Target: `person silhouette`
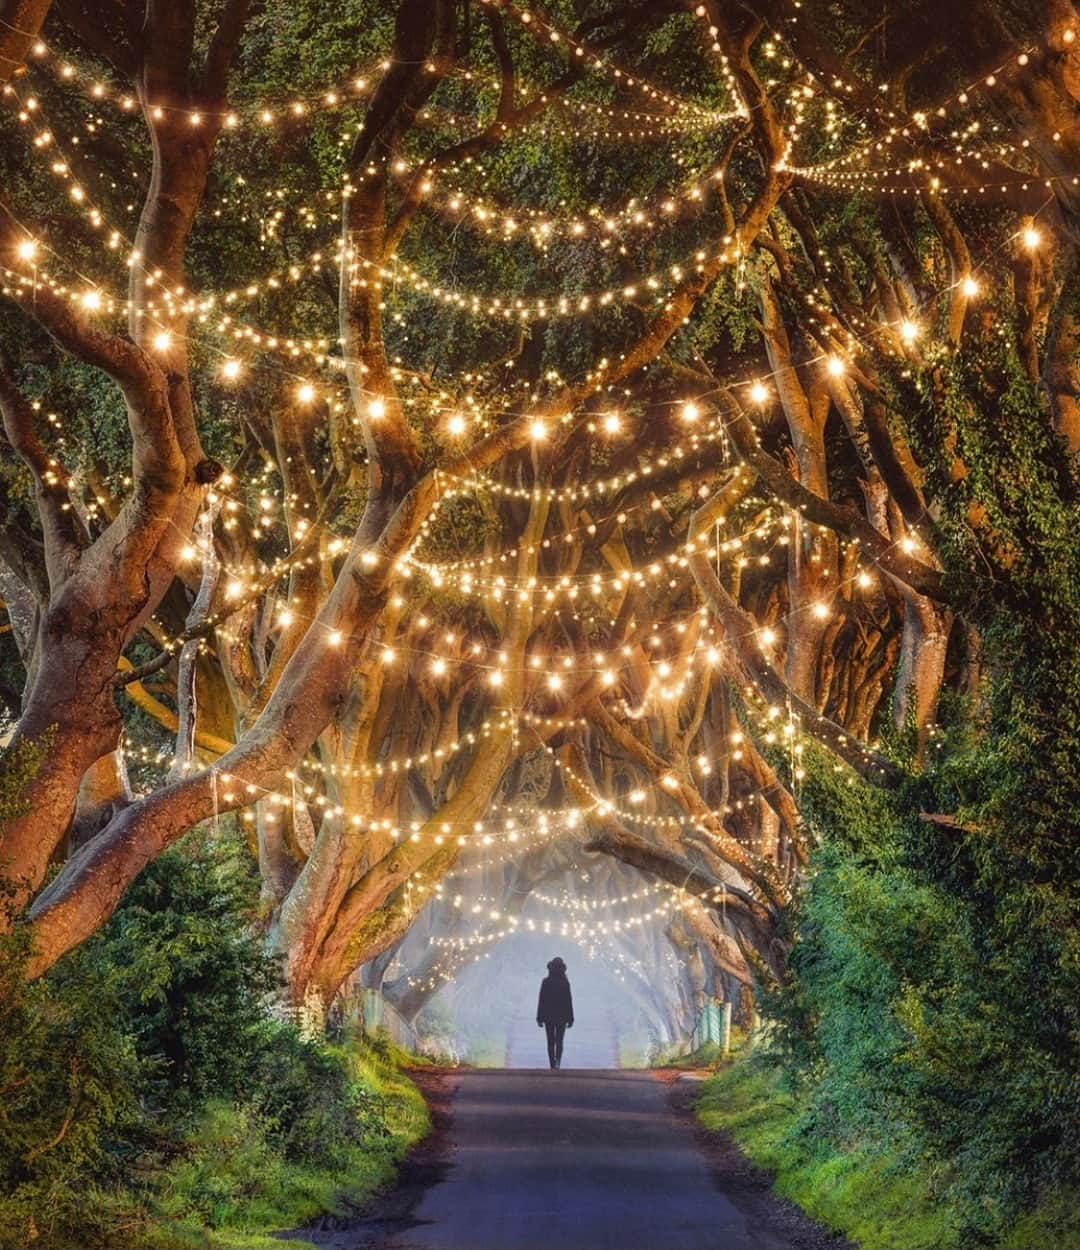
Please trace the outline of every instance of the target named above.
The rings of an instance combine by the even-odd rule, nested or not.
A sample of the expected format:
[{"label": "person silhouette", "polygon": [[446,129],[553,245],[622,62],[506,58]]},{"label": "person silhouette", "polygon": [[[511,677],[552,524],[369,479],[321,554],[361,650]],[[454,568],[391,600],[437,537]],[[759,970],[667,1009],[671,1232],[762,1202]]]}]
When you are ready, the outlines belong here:
[{"label": "person silhouette", "polygon": [[548,975],[541,981],[537,1011],[537,1025],[546,1029],[547,1045],[550,1069],[556,1069],[561,1067],[565,1030],[573,1026],[574,1019],[571,989],[566,973],[566,966],[562,958],[556,957],[547,963]]}]

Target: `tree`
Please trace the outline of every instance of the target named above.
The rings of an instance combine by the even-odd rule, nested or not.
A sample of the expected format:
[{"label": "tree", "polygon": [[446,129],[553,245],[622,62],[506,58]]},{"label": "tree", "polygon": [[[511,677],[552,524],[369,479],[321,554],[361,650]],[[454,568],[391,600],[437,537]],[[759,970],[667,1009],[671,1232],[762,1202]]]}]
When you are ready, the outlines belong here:
[{"label": "tree", "polygon": [[[1017,527],[1007,447],[972,440],[1020,383],[1036,395],[1047,433],[1031,470],[1065,515],[1076,488],[1076,11],[1066,2],[1036,15],[987,1],[950,17],[947,66],[928,5],[906,6],[886,49],[869,38],[877,11],[707,2],[685,11],[661,2],[549,16],[504,3],[410,0],[331,14],[325,6],[147,5],[61,3],[12,86],[20,144],[6,171],[2,238],[8,354],[0,379],[5,434],[23,469],[5,473],[4,588],[24,683],[9,751],[41,754],[0,843],[6,873],[28,909],[37,975],[102,925],[138,871],[195,824],[244,807],[262,872],[268,940],[285,955],[292,999],[327,1005],[353,970],[395,946],[415,916],[414,883],[437,880],[503,806],[537,802],[582,813],[592,847],[699,894],[761,976],[782,979],[808,841],[798,797],[814,743],[848,776],[902,788],[931,761],[942,689],[978,694],[986,589],[1037,614],[1022,550],[1047,555],[1055,539]],[[103,451],[43,424],[33,389],[46,374],[47,405],[125,406],[128,439]],[[122,217],[132,167],[146,183],[124,302],[113,294]],[[62,239],[39,152],[56,152],[80,225]],[[140,794],[125,784],[122,735],[145,751]],[[287,55],[317,33],[311,64],[281,90]],[[108,125],[82,113],[71,82],[108,101]],[[987,143],[952,131],[969,119],[997,118]],[[63,140],[53,114],[79,117],[80,145]],[[113,112],[141,117],[142,131],[115,138]],[[149,766],[168,732],[167,776]],[[380,52],[358,73],[355,50]],[[122,310],[128,331],[101,327]]]}]

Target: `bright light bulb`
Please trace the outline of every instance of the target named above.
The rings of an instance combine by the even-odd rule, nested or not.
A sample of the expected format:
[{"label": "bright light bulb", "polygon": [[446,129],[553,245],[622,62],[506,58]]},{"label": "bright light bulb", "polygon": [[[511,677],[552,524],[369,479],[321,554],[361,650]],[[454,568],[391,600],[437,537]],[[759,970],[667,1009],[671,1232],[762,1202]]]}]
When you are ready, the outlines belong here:
[{"label": "bright light bulb", "polygon": [[234,380],[239,377],[241,370],[241,365],[239,361],[235,359],[226,359],[223,364],[221,370],[223,377],[229,380]]},{"label": "bright light bulb", "polygon": [[541,441],[547,438],[548,432],[546,423],[542,420],[537,419],[532,422],[530,426],[530,436],[535,441]]},{"label": "bright light bulb", "polygon": [[872,583],[872,579],[869,573],[862,569],[858,574],[856,580],[859,587],[864,589],[869,587]]},{"label": "bright light bulb", "polygon": [[1041,233],[1033,226],[1028,226],[1023,230],[1021,235],[1023,244],[1027,250],[1032,251],[1038,248],[1042,241]]},{"label": "bright light bulb", "polygon": [[102,303],[100,292],[93,290],[87,290],[81,297],[81,303],[83,308],[89,311],[96,311],[100,310]]},{"label": "bright light bulb", "polygon": [[828,605],[818,600],[813,606],[812,610],[815,617],[819,619],[826,619],[829,615],[829,610]]},{"label": "bright light bulb", "polygon": [[160,352],[166,351],[170,346],[172,339],[170,332],[166,330],[162,330],[155,335],[152,341],[154,349]]},{"label": "bright light bulb", "polygon": [[563,683],[562,676],[557,673],[552,673],[547,678],[547,685],[550,690],[555,691],[561,689]]},{"label": "bright light bulb", "polygon": [[604,419],[603,425],[606,433],[612,435],[617,434],[620,430],[622,425],[621,416],[617,413],[610,413]]},{"label": "bright light bulb", "polygon": [[961,281],[961,289],[963,294],[968,298],[972,298],[978,295],[980,288],[979,284],[975,278],[969,275]]},{"label": "bright light bulb", "polygon": [[343,640],[343,636],[342,631],[336,629],[331,631],[328,636],[329,645],[336,646],[340,645]]},{"label": "bright light bulb", "polygon": [[691,401],[687,401],[682,406],[680,415],[683,421],[690,423],[697,421],[700,415],[700,411],[697,405]]},{"label": "bright light bulb", "polygon": [[315,387],[309,382],[303,382],[297,389],[297,399],[302,403],[306,404],[312,402],[315,397]]},{"label": "bright light bulb", "polygon": [[834,377],[838,377],[843,376],[846,371],[846,365],[843,359],[835,355],[831,355],[827,361],[827,369],[829,374]]},{"label": "bright light bulb", "polygon": [[33,260],[37,252],[37,243],[31,239],[26,239],[18,244],[17,253],[20,260],[27,261]]},{"label": "bright light bulb", "polygon": [[447,668],[446,661],[441,658],[437,658],[432,662],[431,669],[432,673],[438,676],[445,674]]},{"label": "bright light bulb", "polygon": [[752,401],[756,404],[760,405],[765,403],[769,396],[768,388],[760,381],[755,381],[750,388],[750,396]]},{"label": "bright light bulb", "polygon": [[504,681],[504,673],[500,670],[497,669],[492,671],[488,678],[489,684],[493,687],[498,688],[502,686]]},{"label": "bright light bulb", "polygon": [[776,640],[776,635],[774,630],[768,627],[764,627],[760,632],[761,641],[767,646],[771,646]]},{"label": "bright light bulb", "polygon": [[369,417],[376,420],[383,418],[386,412],[385,402],[380,398],[374,398],[368,402],[367,410]]},{"label": "bright light bulb", "polygon": [[913,343],[919,337],[920,331],[918,324],[908,319],[904,319],[900,324],[899,330],[901,338],[905,343],[909,344]]},{"label": "bright light bulb", "polygon": [[454,436],[460,436],[464,434],[466,429],[466,422],[464,417],[459,413],[454,413],[448,418],[447,426],[449,433]]}]

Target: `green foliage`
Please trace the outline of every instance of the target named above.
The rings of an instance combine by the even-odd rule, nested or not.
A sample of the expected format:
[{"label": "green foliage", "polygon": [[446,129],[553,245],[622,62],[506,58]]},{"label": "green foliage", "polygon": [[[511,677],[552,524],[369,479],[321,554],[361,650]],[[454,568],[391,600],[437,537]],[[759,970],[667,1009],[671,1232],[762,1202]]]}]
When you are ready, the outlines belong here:
[{"label": "green foliage", "polygon": [[[768,1053],[757,1052],[720,1071],[705,1084],[696,1109],[706,1128],[729,1133],[755,1163],[775,1173],[775,1191],[799,1204],[815,1218],[855,1241],[864,1250],[956,1250],[968,1243],[946,1192],[951,1169],[901,1146],[884,1147],[869,1141],[848,1141],[843,1147],[806,1128],[813,1115],[813,1095],[804,1089],[794,1090]],[[996,1243],[1003,1250],[1044,1250],[1075,1245],[1078,1230],[1075,1195],[1049,1192]]]},{"label": "green foliage", "polygon": [[170,1110],[182,1112],[213,1097],[244,1098],[258,1085],[263,1052],[274,1043],[267,1029],[266,998],[277,986],[277,972],[254,933],[242,925],[254,913],[258,886],[232,838],[213,840],[196,834],[137,879],[104,935],[83,955],[96,968],[103,963],[109,979],[128,1008],[139,1053],[161,1058],[164,1087],[158,1094]]},{"label": "green foliage", "polygon": [[[943,1245],[997,1245],[1017,1218],[1050,1191],[1075,1187],[1080,1179],[1080,1142],[1073,1113],[1078,1093],[1076,1005],[1080,998],[1078,945],[1063,863],[1057,883],[1017,845],[1016,826],[1041,799],[1037,789],[1013,792],[1010,821],[998,823],[998,797],[988,784],[981,804],[975,784],[989,755],[1010,751],[1014,722],[995,735],[974,737],[966,726],[948,735],[938,763],[893,798],[841,782],[826,761],[817,761],[802,798],[811,826],[826,841],[816,851],[797,919],[790,984],[766,997],[762,1008],[771,1021],[770,1048],[798,1095],[798,1109],[782,1141],[796,1151],[888,1162],[903,1174],[932,1179]],[[958,778],[967,789],[963,828],[922,820],[920,812],[955,809]],[[934,1240],[897,1242],[869,1239],[865,1245],[938,1245]],[[1000,785],[1001,766],[987,774]],[[773,1166],[795,1167],[787,1157]]]},{"label": "green foliage", "polygon": [[139,1057],[132,1036],[118,1025],[123,1008],[113,986],[82,977],[72,961],[44,980],[26,988],[22,975],[29,949],[25,934],[19,930],[0,938],[0,1090],[4,1109],[0,1121],[0,1246],[15,1248],[40,1237],[42,1244],[61,1244],[65,1229],[78,1225],[90,1241],[101,1241],[111,1203],[104,1195],[118,1185],[148,1125],[136,1091],[152,1074],[151,1065]]},{"label": "green foliage", "polygon": [[212,1245],[208,1230],[281,1228],[358,1202],[392,1176],[394,1163],[428,1125],[424,1101],[387,1056],[365,1045],[332,1046],[302,1038],[292,1024],[273,1015],[277,973],[250,924],[256,899],[254,876],[241,846],[230,834],[212,839],[195,834],[147,868],[104,931],[31,985],[22,978],[29,947],[25,930],[16,927],[0,945],[0,1247],[112,1247],[137,1228],[139,1245],[162,1246]]},{"label": "green foliage", "polygon": [[[1054,1186],[1074,1186],[1080,1180],[1080,1139],[1069,1107],[1076,1106],[1077,936],[1065,921],[1069,901],[1050,888],[1031,896],[1030,868],[981,825],[966,831],[920,820],[920,810],[939,811],[937,788],[960,767],[960,758],[985,750],[985,744],[950,742],[943,762],[889,802],[864,788],[838,783],[832,769],[819,760],[803,797],[812,826],[828,839],[813,855],[812,874],[798,912],[790,983],[761,1004],[771,1020],[770,1049],[799,1095],[799,1113],[791,1130],[802,1148],[887,1158],[902,1167],[933,1175],[936,1202],[958,1245],[995,1245],[1020,1214]],[[970,756],[961,772],[968,776],[979,767]],[[979,811],[990,820],[989,803]]]}]

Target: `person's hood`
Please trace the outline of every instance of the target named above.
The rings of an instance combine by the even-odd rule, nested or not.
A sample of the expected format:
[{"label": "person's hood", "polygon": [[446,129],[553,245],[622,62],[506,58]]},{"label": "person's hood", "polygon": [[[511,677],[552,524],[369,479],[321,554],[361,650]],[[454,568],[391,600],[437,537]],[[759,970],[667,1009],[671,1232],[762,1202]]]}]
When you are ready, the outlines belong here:
[{"label": "person's hood", "polygon": [[565,975],[566,970],[566,966],[564,962],[561,958],[557,957],[547,963],[548,972],[555,975]]}]

